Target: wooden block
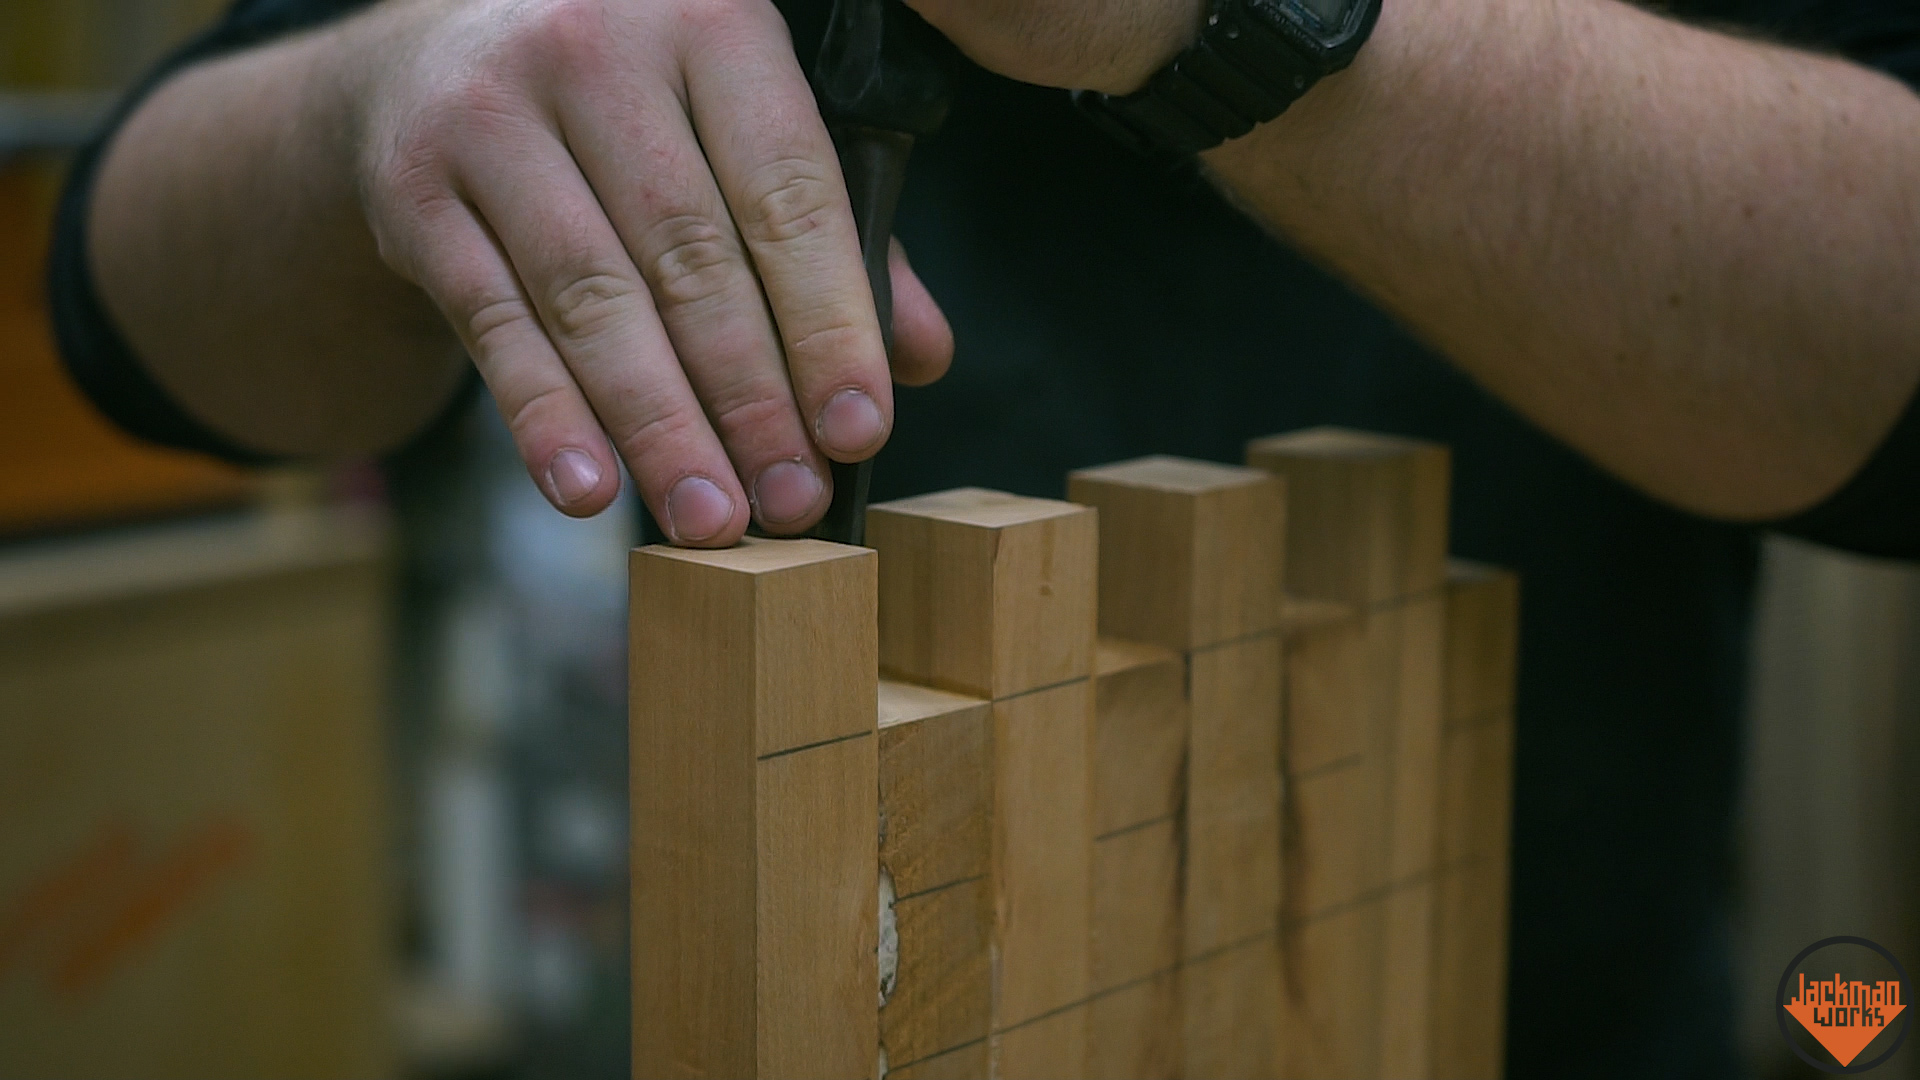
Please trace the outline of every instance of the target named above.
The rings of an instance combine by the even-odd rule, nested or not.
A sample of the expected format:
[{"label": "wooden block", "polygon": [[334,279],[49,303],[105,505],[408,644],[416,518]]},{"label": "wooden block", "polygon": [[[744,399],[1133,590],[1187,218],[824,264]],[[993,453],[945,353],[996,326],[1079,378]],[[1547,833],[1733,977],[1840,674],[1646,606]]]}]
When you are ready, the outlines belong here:
[{"label": "wooden block", "polygon": [[880,860],[892,879],[897,896],[905,897],[987,873],[989,861],[990,753],[991,709],[986,701],[884,680],[879,685]]},{"label": "wooden block", "polygon": [[1310,632],[1325,625],[1353,620],[1362,611],[1358,606],[1333,601],[1305,599],[1288,595],[1283,600],[1278,628],[1284,637]]},{"label": "wooden block", "polygon": [[1069,499],[1101,510],[1100,623],[1101,633],[1187,651],[1276,628],[1280,610],[1285,506],[1281,485],[1262,470],[1158,456],[1073,472],[1068,480]]},{"label": "wooden block", "polygon": [[1383,963],[1380,998],[1379,1074],[1388,1077],[1424,1077],[1430,1075],[1430,1013],[1428,1002],[1433,965],[1434,925],[1433,880],[1427,877],[1396,888],[1381,900],[1383,924]]},{"label": "wooden block", "polygon": [[990,704],[978,699],[883,680],[879,687],[880,854],[883,898],[894,897],[891,908],[897,951],[890,982],[883,961],[880,1045],[891,1061],[911,1064],[976,1041],[983,1061],[990,1026],[992,902],[987,875],[990,862]]},{"label": "wooden block", "polygon": [[1472,726],[1454,728],[1446,733],[1443,757],[1442,799],[1439,814],[1437,861],[1443,866],[1478,857],[1507,861],[1510,847],[1513,724],[1510,717],[1496,717]]},{"label": "wooden block", "polygon": [[1275,928],[1280,903],[1280,820],[1279,709],[1281,686],[1280,640],[1277,634],[1267,634],[1195,652],[1190,659],[1190,723],[1183,954],[1190,958]]},{"label": "wooden block", "polygon": [[1091,732],[1093,695],[1088,679],[996,702],[993,706],[994,800],[991,873],[995,898],[997,965],[994,1030],[1001,1031],[1087,998],[1091,909]]},{"label": "wooden block", "polygon": [[[868,1075],[878,1038],[873,1006],[877,996],[874,821],[870,795],[875,783],[874,739],[863,736],[769,758],[757,764],[755,982],[758,1062],[765,1075],[775,1077]],[[660,954],[648,951],[650,965]]]},{"label": "wooden block", "polygon": [[877,505],[869,510],[867,540],[880,554],[881,666],[890,677],[995,700],[1092,675],[1098,530],[1094,511],[1059,501],[1028,498],[968,488]]},{"label": "wooden block", "polygon": [[1376,696],[1377,726],[1385,731],[1385,752],[1390,763],[1388,878],[1395,882],[1432,871],[1435,864],[1438,820],[1440,811],[1442,667],[1445,595],[1435,593],[1373,612],[1368,618],[1369,680]]},{"label": "wooden block", "polygon": [[1507,983],[1508,877],[1504,860],[1485,859],[1447,870],[1435,880],[1435,943],[1430,994],[1432,1073],[1438,1080],[1482,1080],[1503,1076]]},{"label": "wooden block", "polygon": [[1184,1076],[1189,1080],[1257,1080],[1279,1076],[1278,1017],[1281,1001],[1280,956],[1275,936],[1268,935],[1188,963],[1181,969],[1184,1016]]},{"label": "wooden block", "polygon": [[982,1045],[989,1032],[991,1004],[990,939],[993,908],[986,878],[977,877],[895,901],[892,908],[898,941],[898,962],[890,994],[880,1011],[880,1044],[889,1060],[909,1065],[971,1043]]},{"label": "wooden block", "polygon": [[1095,997],[1088,1006],[1088,1077],[1139,1080],[1173,1080],[1181,1076],[1184,1063],[1182,1039],[1184,1019],[1179,1007],[1179,972],[1172,969]]},{"label": "wooden block", "polygon": [[1384,906],[1378,902],[1353,905],[1305,922],[1290,922],[1281,930],[1282,977],[1280,1048],[1283,1076],[1291,1080],[1374,1080],[1378,1075],[1380,985]]},{"label": "wooden block", "polygon": [[1283,757],[1287,774],[1294,776],[1356,760],[1374,748],[1369,710],[1366,623],[1360,616],[1353,615],[1338,621],[1322,622],[1285,638],[1285,706],[1283,718]]},{"label": "wooden block", "polygon": [[1369,606],[1438,589],[1444,581],[1448,522],[1450,452],[1443,446],[1417,440],[1331,428],[1317,428],[1255,440],[1248,447],[1248,464],[1282,476],[1287,485],[1288,514],[1286,587],[1289,594],[1305,599],[1330,600]]},{"label": "wooden block", "polygon": [[1355,760],[1290,780],[1287,791],[1288,822],[1284,869],[1285,913],[1291,918],[1311,918],[1356,901],[1384,887],[1387,881],[1388,791],[1388,766],[1377,758]]},{"label": "wooden block", "polygon": [[1180,961],[1181,917],[1180,822],[1169,818],[1106,836],[1095,841],[1093,855],[1092,992],[1101,992],[1171,968]]},{"label": "wooden block", "polygon": [[1442,867],[1434,882],[1433,958],[1429,992],[1432,1074],[1442,1080],[1497,1077],[1502,1074],[1505,1044],[1514,686],[1518,632],[1518,582],[1510,573],[1456,561],[1450,568],[1447,591],[1447,643],[1445,665],[1446,719],[1437,859]]},{"label": "wooden block", "polygon": [[634,1071],[639,1076],[793,1077],[870,1075],[876,1066],[877,772],[877,660],[875,558],[868,550],[803,541],[749,541],[723,552],[646,547],[631,554],[630,709],[633,831]]},{"label": "wooden block", "polygon": [[1097,645],[1094,800],[1095,836],[1103,835],[1177,814],[1184,800],[1187,735],[1186,662],[1181,655],[1156,646],[1102,638]]},{"label": "wooden block", "polygon": [[920,1061],[898,1066],[887,1065],[884,1074],[887,1080],[979,1080],[990,1075],[989,1040],[982,1039],[975,1042]]},{"label": "wooden block", "polygon": [[999,1080],[1074,1080],[1085,1075],[1087,1048],[1089,1006],[1084,1003],[1034,1020],[994,1036],[992,1051],[992,1076]]},{"label": "wooden block", "polygon": [[1455,560],[1448,567],[1445,678],[1446,696],[1445,721],[1452,725],[1512,710],[1516,683],[1519,610],[1519,582],[1514,574],[1483,565]]}]

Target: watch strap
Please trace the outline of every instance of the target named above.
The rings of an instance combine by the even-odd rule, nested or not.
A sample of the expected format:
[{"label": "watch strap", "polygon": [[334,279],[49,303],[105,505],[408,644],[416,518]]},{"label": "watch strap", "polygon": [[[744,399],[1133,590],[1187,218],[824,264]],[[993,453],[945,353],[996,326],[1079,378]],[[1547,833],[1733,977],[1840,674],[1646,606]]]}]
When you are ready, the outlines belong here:
[{"label": "watch strap", "polygon": [[1335,53],[1289,22],[1256,9],[1257,5],[1273,6],[1275,0],[1216,0],[1198,39],[1136,92],[1119,96],[1076,90],[1073,101],[1097,124],[1124,143],[1147,155],[1189,156],[1250,132],[1256,126],[1277,117],[1321,78],[1346,66],[1378,9],[1378,1],[1367,2],[1366,22],[1350,47]]}]

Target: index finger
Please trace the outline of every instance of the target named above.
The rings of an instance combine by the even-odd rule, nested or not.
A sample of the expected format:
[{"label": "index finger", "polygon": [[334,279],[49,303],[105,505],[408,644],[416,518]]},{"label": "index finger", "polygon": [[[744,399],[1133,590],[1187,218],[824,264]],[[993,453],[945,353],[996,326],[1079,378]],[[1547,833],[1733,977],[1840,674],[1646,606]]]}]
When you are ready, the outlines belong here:
[{"label": "index finger", "polygon": [[[839,461],[858,461],[873,454],[887,438],[892,420],[891,380],[885,348],[836,151],[782,27],[779,34],[716,33],[695,45],[686,74],[693,121],[731,212],[754,261],[779,332],[798,404],[822,452]],[[779,21],[778,10],[766,4],[766,17]]]}]

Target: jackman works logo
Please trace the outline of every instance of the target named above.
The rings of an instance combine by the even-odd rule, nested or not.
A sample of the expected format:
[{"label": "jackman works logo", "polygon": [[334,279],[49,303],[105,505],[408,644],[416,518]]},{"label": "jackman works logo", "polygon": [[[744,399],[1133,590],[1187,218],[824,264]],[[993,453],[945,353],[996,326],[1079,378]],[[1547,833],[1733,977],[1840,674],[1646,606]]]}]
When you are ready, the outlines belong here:
[{"label": "jackman works logo", "polygon": [[1905,973],[1888,949],[1861,937],[1832,937],[1813,943],[1793,959],[1782,976],[1776,994],[1776,1012],[1782,1035],[1796,1054],[1811,1066],[1831,1074],[1864,1073],[1884,1063],[1902,1045],[1911,1021],[1905,1006],[1908,985]]}]

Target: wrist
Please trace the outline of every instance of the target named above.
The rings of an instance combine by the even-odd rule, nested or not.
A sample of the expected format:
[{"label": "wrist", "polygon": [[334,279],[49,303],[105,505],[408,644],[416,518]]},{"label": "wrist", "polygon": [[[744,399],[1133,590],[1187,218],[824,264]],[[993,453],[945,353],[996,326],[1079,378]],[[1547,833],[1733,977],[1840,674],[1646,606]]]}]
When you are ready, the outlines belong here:
[{"label": "wrist", "polygon": [[1172,63],[1202,35],[1213,0],[1181,0],[1175,4],[1166,6],[1156,26],[1137,35],[1134,47],[1119,53],[1099,67],[1089,70],[1083,78],[1072,82],[1078,88],[1118,96],[1133,93],[1146,85],[1152,77]]}]

